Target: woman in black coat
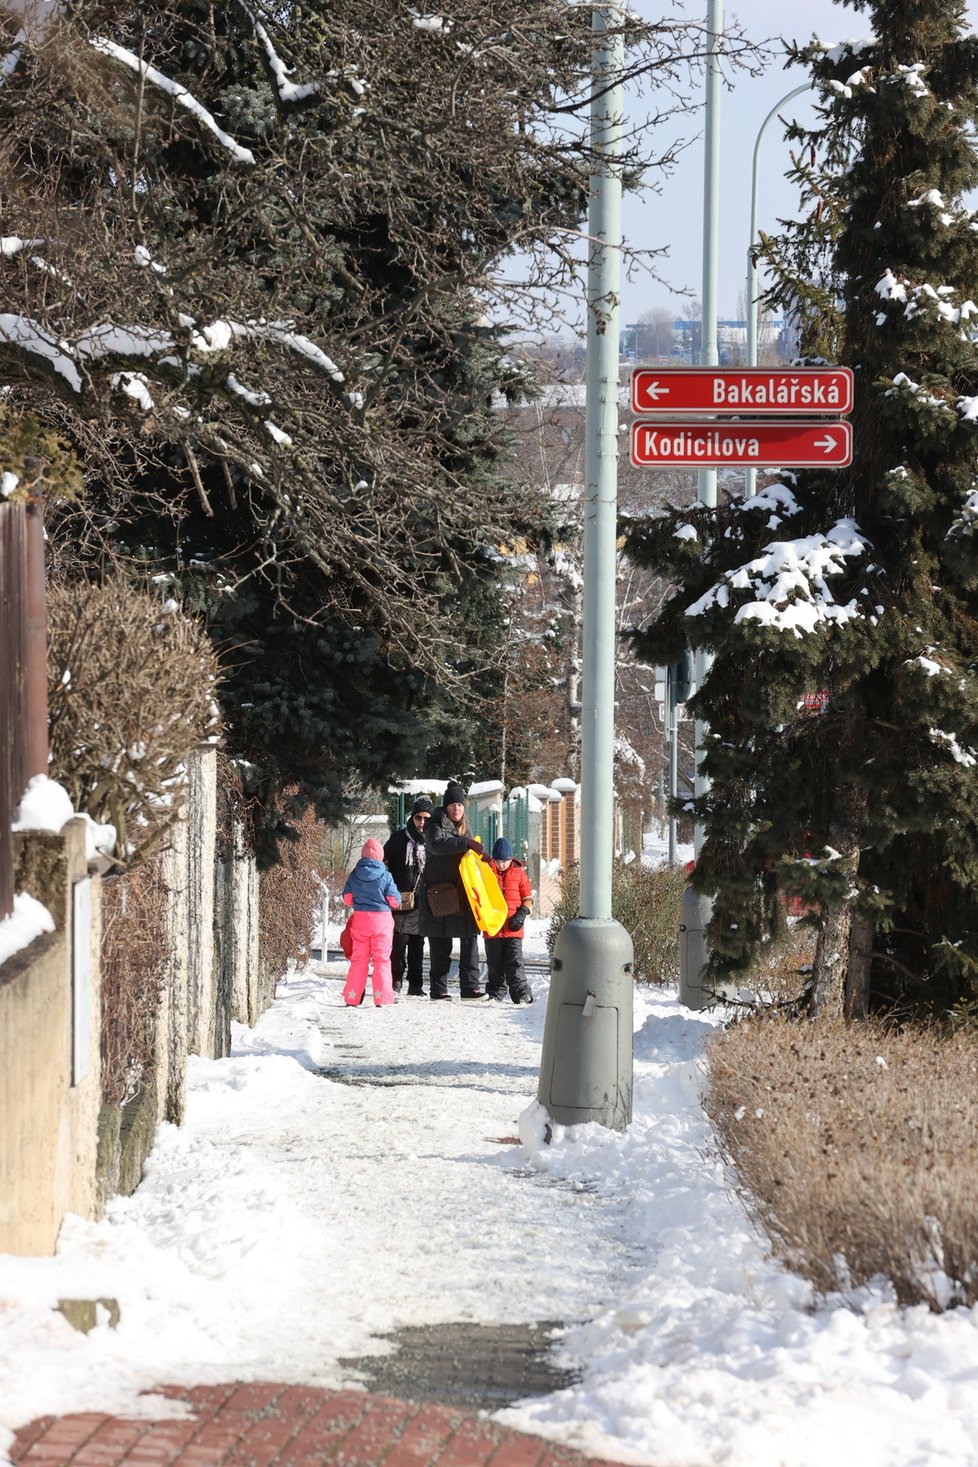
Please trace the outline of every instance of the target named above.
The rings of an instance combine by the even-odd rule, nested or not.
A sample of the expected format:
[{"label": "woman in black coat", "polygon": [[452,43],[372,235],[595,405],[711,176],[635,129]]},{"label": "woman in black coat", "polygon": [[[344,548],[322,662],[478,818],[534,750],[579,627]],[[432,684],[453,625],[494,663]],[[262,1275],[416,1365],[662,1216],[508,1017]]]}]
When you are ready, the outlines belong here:
[{"label": "woman in black coat", "polygon": [[[441,804],[433,811],[425,830],[426,859],[423,878],[418,892],[422,934],[428,938],[430,958],[430,996],[432,1000],[449,999],[448,982],[453,940],[458,939],[460,945],[459,968],[460,996],[464,999],[482,999],[486,994],[479,981],[478,930],[459,876],[459,864],[464,853],[471,849],[488,859],[479,842],[469,836],[465,815],[466,792],[456,781],[449,781]],[[455,910],[437,917],[431,910],[432,889],[439,888],[451,899],[451,886],[456,890]]]},{"label": "woman in black coat", "polygon": [[[406,967],[408,983],[407,995],[423,996],[423,963],[424,937],[421,932],[418,893],[427,854],[423,832],[432,810],[432,801],[423,795],[415,801],[405,826],[393,832],[384,846],[384,860],[401,895],[401,909],[394,913],[394,928],[391,956],[393,987],[395,991],[401,991]],[[411,893],[411,902],[405,903],[405,895]]]}]

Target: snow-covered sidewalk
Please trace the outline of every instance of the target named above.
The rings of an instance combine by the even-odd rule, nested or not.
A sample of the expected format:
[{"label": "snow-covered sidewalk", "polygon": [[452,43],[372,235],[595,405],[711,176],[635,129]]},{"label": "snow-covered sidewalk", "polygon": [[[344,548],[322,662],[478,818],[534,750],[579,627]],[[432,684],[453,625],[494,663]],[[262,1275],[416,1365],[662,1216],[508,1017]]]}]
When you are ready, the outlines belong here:
[{"label": "snow-covered sidewalk", "polygon": [[[388,1009],[342,1006],[341,971],[313,966],[282,983],[276,1003],[253,1031],[236,1026],[230,1059],[192,1062],[187,1124],[161,1127],[143,1182],[133,1198],[114,1200],[101,1223],[68,1220],[55,1259],[0,1258],[0,1456],[13,1427],[36,1416],[88,1409],[165,1416],[174,1404],[138,1392],[171,1382],[277,1380],[337,1387],[357,1383],[340,1360],[386,1348],[374,1337],[405,1325],[566,1321],[556,1360],[583,1373],[579,1384],[499,1413],[499,1420],[610,1458],[693,1467],[811,1467],[975,1464],[978,1455],[978,1310],[936,1316],[895,1306],[882,1288],[816,1308],[808,1287],[773,1263],[726,1181],[698,1100],[698,1057],[715,1018],[682,1011],[673,993],[636,991],[634,1123],[623,1136],[592,1126],[557,1132],[546,1147],[535,1097],[546,996],[546,983],[534,978],[537,1002],[530,1008],[405,1000]],[[60,1297],[117,1298],[122,1322],[78,1335],[54,1309]],[[536,923],[529,944],[541,949],[544,924]]]}]

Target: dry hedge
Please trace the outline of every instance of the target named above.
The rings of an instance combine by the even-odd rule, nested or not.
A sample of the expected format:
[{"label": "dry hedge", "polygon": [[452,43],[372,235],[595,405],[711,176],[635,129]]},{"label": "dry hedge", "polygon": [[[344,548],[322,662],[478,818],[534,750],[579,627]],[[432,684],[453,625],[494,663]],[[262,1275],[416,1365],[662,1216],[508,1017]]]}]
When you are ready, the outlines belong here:
[{"label": "dry hedge", "polygon": [[186,762],[197,741],[218,731],[219,717],[214,695],[219,675],[218,660],[204,632],[174,606],[116,580],[101,585],[77,583],[50,586],[48,596],[48,682],[51,773],[66,789],[75,807],[116,828],[119,863],[129,863],[167,827],[179,802]]},{"label": "dry hedge", "polygon": [[926,1302],[934,1310],[978,1302],[978,1038],[971,1032],[950,1035],[916,1028],[897,1031],[878,1024],[809,1023],[769,1016],[742,1021],[713,1037],[708,1046],[706,1108],[740,1180],[742,1193],[786,1263],[826,1292],[887,1275],[902,1303]]},{"label": "dry hedge", "polygon": [[[661,866],[650,869],[636,862],[615,862],[612,875],[612,915],[632,937],[634,951],[634,975],[637,980],[653,983],[677,982],[679,975],[679,935],[681,899],[687,883],[687,875],[682,867]],[[552,952],[560,928],[579,913],[580,868],[574,864],[565,873],[560,902],[554,909],[547,935],[548,951]]]},{"label": "dry hedge", "polygon": [[168,896],[158,858],[147,860],[124,874],[108,877],[102,881],[101,1021],[102,1096],[105,1106],[122,1106],[137,1093],[144,1070],[152,1063],[157,1017],[165,977],[167,953],[165,923]]},{"label": "dry hedge", "polygon": [[300,816],[289,817],[296,838],[279,841],[279,864],[259,872],[259,940],[263,969],[275,980],[285,974],[290,964],[308,959],[314,919],[321,905],[323,828],[309,808]]}]

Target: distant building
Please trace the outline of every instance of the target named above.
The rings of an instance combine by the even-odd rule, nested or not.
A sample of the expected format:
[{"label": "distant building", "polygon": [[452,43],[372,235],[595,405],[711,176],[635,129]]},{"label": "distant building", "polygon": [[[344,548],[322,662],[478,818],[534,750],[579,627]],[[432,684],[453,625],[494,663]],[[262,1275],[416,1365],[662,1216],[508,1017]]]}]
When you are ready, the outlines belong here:
[{"label": "distant building", "polygon": [[[621,357],[630,364],[652,363],[656,362],[695,365],[699,363],[703,324],[698,320],[679,318],[671,323],[671,333],[666,333],[661,325],[653,322],[638,322],[625,325],[621,333]],[[781,361],[790,360],[795,353],[797,334],[782,320],[765,316],[759,323],[759,348],[763,354]],[[745,320],[718,320],[717,327],[718,358],[721,365],[737,365],[747,362],[747,324]]]}]

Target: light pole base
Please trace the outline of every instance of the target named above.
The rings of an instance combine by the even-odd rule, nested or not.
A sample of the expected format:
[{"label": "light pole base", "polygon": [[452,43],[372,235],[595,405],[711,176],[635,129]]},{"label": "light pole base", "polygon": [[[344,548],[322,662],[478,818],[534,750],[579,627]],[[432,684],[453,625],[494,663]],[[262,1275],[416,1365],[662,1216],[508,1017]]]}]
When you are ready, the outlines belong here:
[{"label": "light pole base", "polygon": [[633,1019],[633,941],[618,921],[575,918],[561,929],[553,951],[551,984],[545,1024],[538,1099],[554,1122],[564,1125],[594,1122],[622,1132],[632,1119]]},{"label": "light pole base", "polygon": [[680,923],[680,966],[679,999],[685,1007],[695,1010],[707,1008],[717,1003],[720,997],[708,981],[705,972],[708,960],[708,951],[706,931],[712,912],[712,900],[687,885],[681,900]]}]

